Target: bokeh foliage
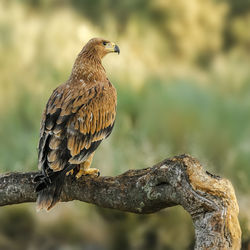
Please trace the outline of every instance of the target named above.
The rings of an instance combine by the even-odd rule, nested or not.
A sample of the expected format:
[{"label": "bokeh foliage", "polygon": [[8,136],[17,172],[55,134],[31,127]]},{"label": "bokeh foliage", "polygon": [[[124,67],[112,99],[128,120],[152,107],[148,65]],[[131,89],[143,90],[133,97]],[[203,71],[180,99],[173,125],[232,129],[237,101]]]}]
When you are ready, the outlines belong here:
[{"label": "bokeh foliage", "polygon": [[[123,1],[105,0],[87,1],[73,0],[15,0],[11,1],[3,0],[0,4],[0,145],[0,168],[2,172],[35,170],[37,166],[37,146],[39,134],[39,124],[42,111],[52,90],[68,78],[75,57],[85,42],[91,37],[100,36],[116,41],[121,49],[121,56],[110,55],[103,61],[110,79],[118,90],[118,111],[116,125],[111,137],[101,145],[95,157],[93,164],[101,169],[103,175],[117,175],[130,168],[140,168],[149,166],[169,156],[181,153],[189,153],[198,158],[208,170],[226,177],[232,180],[239,198],[244,242],[246,247],[250,238],[249,196],[250,180],[250,70],[250,34],[249,30],[250,18],[250,1],[182,0],[129,0]],[[150,216],[138,216],[100,209],[94,210],[89,206],[77,203],[60,205],[51,214],[52,222],[44,220],[45,216],[32,213],[34,206],[24,206],[1,209],[0,214],[2,224],[0,228],[0,246],[15,247],[22,245],[27,248],[27,240],[31,240],[30,246],[39,247],[40,242],[47,242],[42,249],[48,249],[59,244],[59,249],[63,249],[63,245],[76,249],[122,249],[172,249],[192,249],[193,239],[190,218],[183,210],[175,208]],[[21,237],[18,233],[23,230],[27,231],[26,236]],[[18,223],[16,232],[10,225]],[[22,221],[29,220],[29,227]]]}]

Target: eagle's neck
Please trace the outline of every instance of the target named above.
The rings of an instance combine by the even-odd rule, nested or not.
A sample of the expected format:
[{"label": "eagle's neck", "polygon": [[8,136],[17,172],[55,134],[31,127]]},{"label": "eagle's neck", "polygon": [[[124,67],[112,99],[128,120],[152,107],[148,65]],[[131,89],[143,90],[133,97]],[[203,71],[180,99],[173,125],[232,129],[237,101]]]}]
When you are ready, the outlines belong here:
[{"label": "eagle's neck", "polygon": [[105,70],[101,62],[101,59],[95,51],[86,51],[82,50],[78,56],[74,64],[70,78],[71,81],[76,82],[80,81],[85,83],[88,84],[93,84],[97,82],[102,82],[106,80],[107,78]]}]

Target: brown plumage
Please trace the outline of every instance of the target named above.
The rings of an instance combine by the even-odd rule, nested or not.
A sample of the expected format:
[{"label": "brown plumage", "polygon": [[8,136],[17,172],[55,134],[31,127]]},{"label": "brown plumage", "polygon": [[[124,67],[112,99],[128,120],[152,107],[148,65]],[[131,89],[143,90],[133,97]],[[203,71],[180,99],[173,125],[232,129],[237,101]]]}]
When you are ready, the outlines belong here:
[{"label": "brown plumage", "polygon": [[98,38],[94,38],[87,43],[79,54],[75,62],[70,76],[67,82],[56,88],[49,99],[42,117],[40,133],[39,150],[39,169],[43,172],[34,178],[37,183],[36,191],[38,192],[37,206],[38,210],[44,208],[48,210],[52,208],[59,200],[65,176],[76,171],[76,179],[86,174],[95,176],[99,176],[99,170],[90,167],[94,152],[101,142],[101,141],[109,136],[113,128],[116,114],[116,90],[107,78],[104,68],[101,63],[101,59],[107,54],[111,52],[120,52],[118,46],[106,40]]}]

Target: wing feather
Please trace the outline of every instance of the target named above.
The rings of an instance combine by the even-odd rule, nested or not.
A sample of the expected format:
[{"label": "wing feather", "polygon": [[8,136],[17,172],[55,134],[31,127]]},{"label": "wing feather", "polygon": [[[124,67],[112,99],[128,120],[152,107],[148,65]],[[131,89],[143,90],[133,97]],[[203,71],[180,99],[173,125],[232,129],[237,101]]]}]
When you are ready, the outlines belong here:
[{"label": "wing feather", "polygon": [[103,87],[104,83],[98,83],[93,86],[83,88],[82,85],[70,86],[66,84],[59,86],[52,94],[49,100],[44,113],[41,125],[39,148],[39,165],[43,168],[48,168],[54,171],[59,171],[64,169],[69,163],[74,164],[79,164],[85,160],[87,156],[93,152],[98,146],[102,140],[110,134],[114,124],[116,112],[116,92],[110,83],[106,83],[107,87]]}]

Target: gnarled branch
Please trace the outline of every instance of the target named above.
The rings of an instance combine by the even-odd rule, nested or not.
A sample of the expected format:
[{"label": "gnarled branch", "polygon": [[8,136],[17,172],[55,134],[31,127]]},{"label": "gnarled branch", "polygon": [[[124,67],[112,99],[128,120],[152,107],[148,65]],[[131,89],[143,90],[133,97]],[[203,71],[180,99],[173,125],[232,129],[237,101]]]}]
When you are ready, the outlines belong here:
[{"label": "gnarled branch", "polygon": [[[95,204],[102,207],[116,209],[124,211],[143,214],[156,212],[161,209],[176,205],[180,205],[189,212],[192,218],[195,229],[196,241],[195,249],[240,249],[241,241],[241,232],[238,220],[238,214],[239,210],[233,187],[229,181],[204,171],[199,162],[195,159],[187,155],[181,155],[166,160],[150,168],[138,170],[130,170],[121,175],[114,177],[102,177],[96,178],[84,177],[77,181],[72,177],[67,177],[65,183],[61,197],[61,201],[67,201],[78,200]],[[37,199],[34,191],[35,185],[32,181],[33,177],[38,173],[31,172],[29,173],[9,173],[0,176],[0,206],[28,202],[33,202]]]}]

